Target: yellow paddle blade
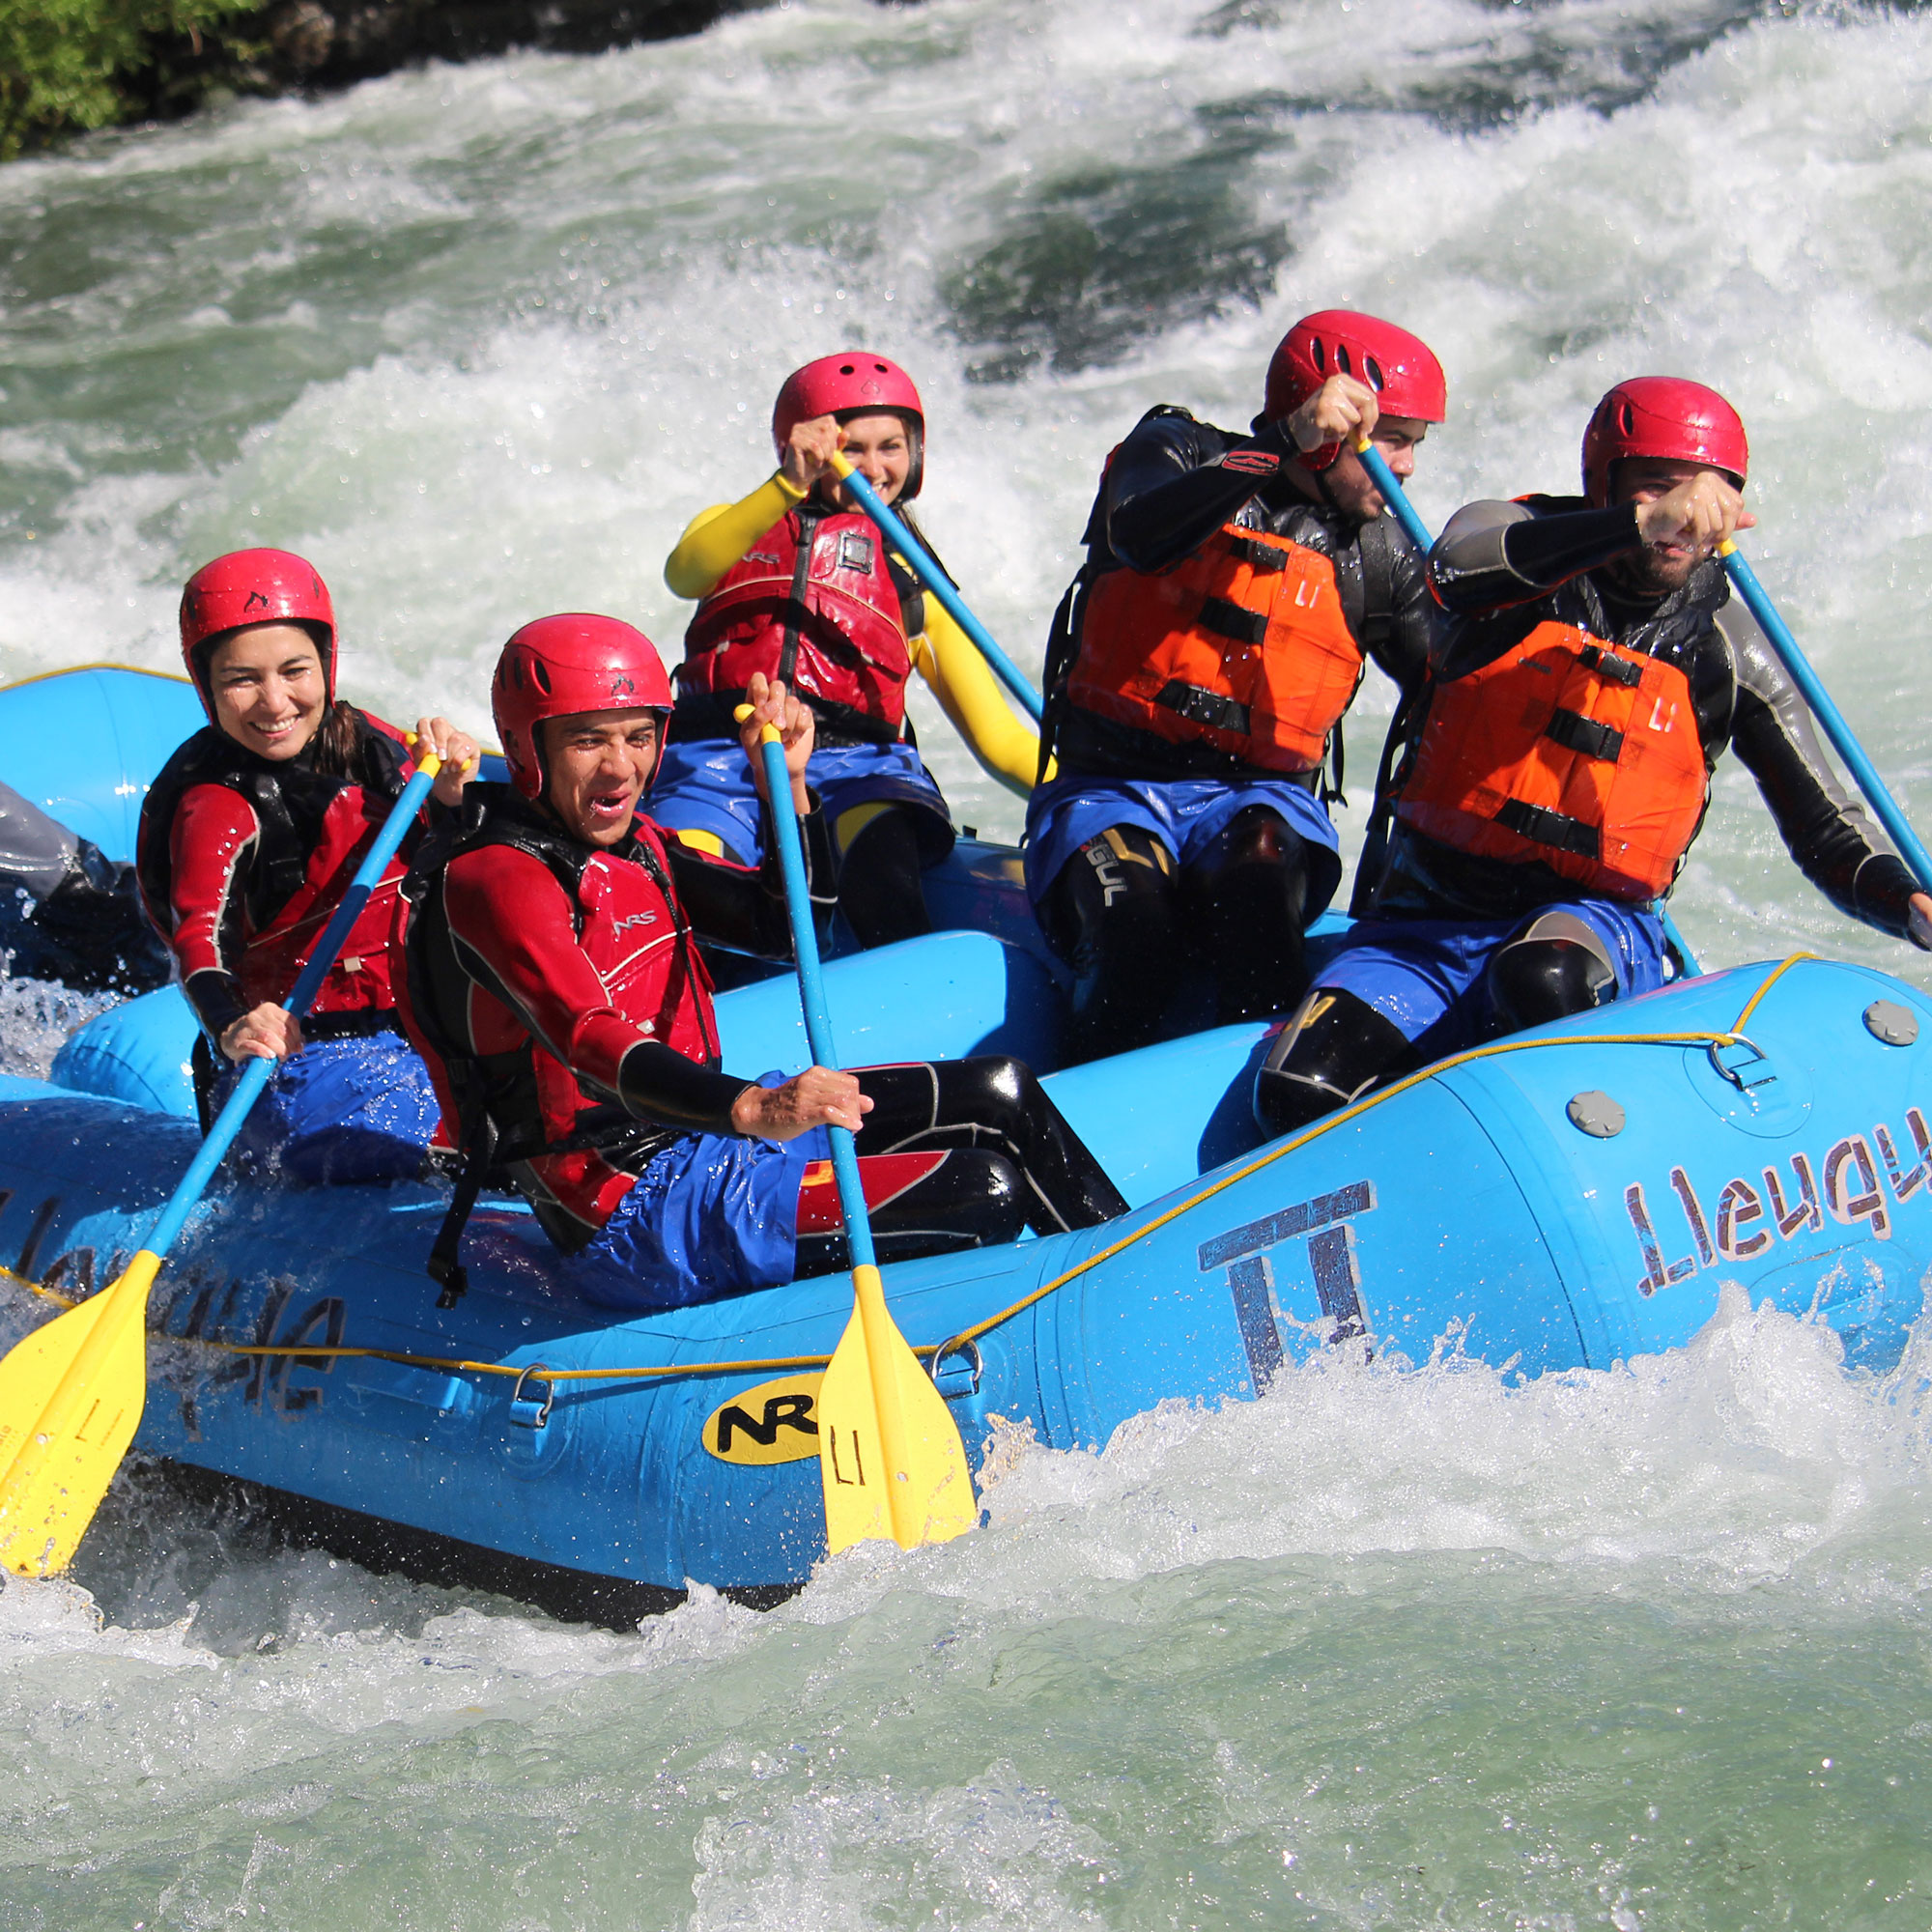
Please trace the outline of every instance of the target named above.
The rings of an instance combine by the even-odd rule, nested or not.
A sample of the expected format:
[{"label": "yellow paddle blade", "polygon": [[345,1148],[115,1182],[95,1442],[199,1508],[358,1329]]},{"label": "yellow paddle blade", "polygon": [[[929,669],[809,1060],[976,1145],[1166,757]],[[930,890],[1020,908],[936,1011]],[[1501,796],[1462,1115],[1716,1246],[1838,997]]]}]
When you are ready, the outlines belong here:
[{"label": "yellow paddle blade", "polygon": [[110,1287],[21,1340],[0,1364],[0,1564],[20,1576],[43,1577],[62,1571],[73,1556],[138,1427],[146,1399],[146,1309],[161,1258],[143,1250]]},{"label": "yellow paddle blade", "polygon": [[978,1508],[963,1443],[947,1405],[890,1318],[877,1267],[855,1268],[855,1312],[825,1374],[816,1408],[830,1551],[834,1553],[867,1539],[893,1540],[904,1548],[949,1540],[976,1526]]}]

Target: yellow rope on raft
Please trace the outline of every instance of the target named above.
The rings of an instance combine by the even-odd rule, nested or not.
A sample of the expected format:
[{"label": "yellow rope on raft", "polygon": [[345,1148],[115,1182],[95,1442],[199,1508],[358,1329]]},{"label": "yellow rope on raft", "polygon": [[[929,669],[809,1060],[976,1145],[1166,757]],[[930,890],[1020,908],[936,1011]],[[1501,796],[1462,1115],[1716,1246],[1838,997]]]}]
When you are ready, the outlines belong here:
[{"label": "yellow rope on raft", "polygon": [[[936,1345],[915,1346],[913,1353],[935,1361],[994,1330],[1086,1273],[1220,1193],[1406,1091],[1454,1068],[1510,1053],[1555,1046],[1645,1045],[1723,1046],[1748,1042],[1742,1029],[1775,984],[1790,968],[1819,956],[1803,952],[1789,956],[1764,978],[1729,1031],[1571,1036],[1498,1041],[1454,1055],[1417,1071],[1321,1121],[1196,1192],[1149,1222],[990,1317]],[[490,1363],[372,1348],[302,1345],[242,1345],[198,1337],[165,1338],[240,1356],[286,1357],[292,1360],[374,1359],[450,1373],[531,1378],[543,1381],[639,1380],[822,1369],[830,1363],[830,1354],[590,1369],[533,1369],[533,1365]],[[72,1299],[0,1266],[0,1277],[67,1309],[76,1304]]]}]

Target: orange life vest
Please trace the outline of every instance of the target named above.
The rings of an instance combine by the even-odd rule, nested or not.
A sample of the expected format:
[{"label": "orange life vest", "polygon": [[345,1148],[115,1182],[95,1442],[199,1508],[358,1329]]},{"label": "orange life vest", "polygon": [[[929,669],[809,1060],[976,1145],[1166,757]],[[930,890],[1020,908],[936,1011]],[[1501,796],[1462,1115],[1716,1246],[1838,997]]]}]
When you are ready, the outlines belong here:
[{"label": "orange life vest", "polygon": [[1171,570],[1148,575],[1121,567],[1098,578],[1081,615],[1079,647],[1065,688],[1070,704],[1175,742],[1200,741],[1262,769],[1300,772],[1321,766],[1329,734],[1346,710],[1363,672],[1363,657],[1343,612],[1332,560],[1319,551],[1287,539],[1229,523]]},{"label": "orange life vest", "polygon": [[1689,681],[1677,667],[1599,639],[1577,625],[1546,620],[1513,648],[1471,673],[1435,685],[1413,765],[1395,809],[1402,823],[1464,854],[1518,863],[1539,862],[1594,895],[1643,902],[1667,889],[1702,817],[1709,778]]}]

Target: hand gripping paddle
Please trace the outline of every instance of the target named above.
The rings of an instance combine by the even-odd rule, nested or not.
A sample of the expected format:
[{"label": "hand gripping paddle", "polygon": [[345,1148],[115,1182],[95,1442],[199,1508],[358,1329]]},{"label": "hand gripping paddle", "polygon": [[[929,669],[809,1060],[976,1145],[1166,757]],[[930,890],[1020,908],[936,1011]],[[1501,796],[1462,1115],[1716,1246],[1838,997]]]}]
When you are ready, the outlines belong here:
[{"label": "hand gripping paddle", "polygon": [[[960,1434],[944,1401],[891,1318],[877,1268],[852,1132],[835,1124],[828,1129],[842,1214],[853,1263],[855,1311],[825,1374],[818,1397],[817,1417],[829,1548],[832,1554],[866,1539],[892,1540],[903,1549],[952,1539],[978,1524],[978,1505]],[[829,1067],[837,1065],[811,917],[801,839],[780,733],[769,723],[761,728],[760,750],[781,862],[807,1035],[814,1061]]]},{"label": "hand gripping paddle", "polygon": [[[111,1285],[20,1341],[0,1364],[0,1564],[21,1577],[44,1577],[65,1569],[87,1530],[138,1427],[146,1400],[146,1314],[150,1293],[163,1261],[278,1063],[259,1057],[248,1062],[190,1167],[150,1231],[147,1243]],[[441,766],[430,753],[418,763],[284,1005],[296,1016],[305,1011],[402,839]]]}]

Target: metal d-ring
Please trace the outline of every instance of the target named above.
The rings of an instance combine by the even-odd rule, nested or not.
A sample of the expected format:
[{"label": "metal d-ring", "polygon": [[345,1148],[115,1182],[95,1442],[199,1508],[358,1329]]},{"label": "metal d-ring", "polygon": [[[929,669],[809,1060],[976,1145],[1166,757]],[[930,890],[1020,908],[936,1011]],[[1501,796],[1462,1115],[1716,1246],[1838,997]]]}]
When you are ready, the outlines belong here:
[{"label": "metal d-ring", "polygon": [[[537,1430],[547,1426],[554,1397],[555,1383],[548,1378],[547,1365],[535,1361],[523,1368],[514,1383],[510,1399],[509,1422],[513,1425]],[[526,1398],[523,1393],[526,1381],[534,1377],[539,1379],[544,1390],[541,1406],[537,1405],[534,1397]],[[533,1416],[519,1415],[519,1408],[536,1410]]]},{"label": "metal d-ring", "polygon": [[[977,1342],[970,1339],[953,1338],[941,1345],[934,1352],[928,1366],[928,1373],[935,1385],[948,1399],[978,1394],[983,1373],[983,1358]],[[971,1380],[964,1389],[948,1390],[940,1385],[941,1366],[949,1356],[962,1356],[970,1362]]]}]

